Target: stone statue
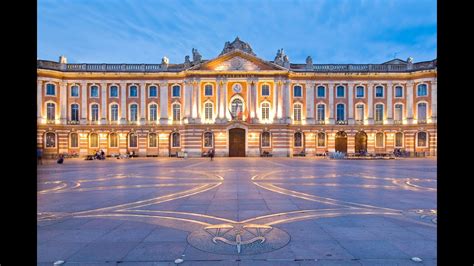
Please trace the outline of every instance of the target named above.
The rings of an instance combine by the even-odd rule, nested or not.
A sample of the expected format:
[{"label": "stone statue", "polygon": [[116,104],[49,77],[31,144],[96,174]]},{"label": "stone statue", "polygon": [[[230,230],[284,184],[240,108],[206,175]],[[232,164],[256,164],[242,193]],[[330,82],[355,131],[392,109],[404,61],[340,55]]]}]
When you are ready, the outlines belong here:
[{"label": "stone statue", "polygon": [[193,48],[192,50],[193,58],[193,63],[196,64],[201,62],[201,60],[202,56],[200,54],[197,49]]},{"label": "stone statue", "polygon": [[162,60],[161,65],[162,69],[166,70],[168,68],[169,62],[169,60],[166,56],[162,58]]},{"label": "stone statue", "polygon": [[409,65],[410,64],[413,64],[413,58],[412,57],[408,57],[407,61]]},{"label": "stone statue", "polygon": [[185,57],[184,67],[187,68],[191,66],[190,57],[191,56],[187,55]]},{"label": "stone statue", "polygon": [[308,56],[306,59],[306,69],[312,69],[313,67],[313,61],[311,56]]}]

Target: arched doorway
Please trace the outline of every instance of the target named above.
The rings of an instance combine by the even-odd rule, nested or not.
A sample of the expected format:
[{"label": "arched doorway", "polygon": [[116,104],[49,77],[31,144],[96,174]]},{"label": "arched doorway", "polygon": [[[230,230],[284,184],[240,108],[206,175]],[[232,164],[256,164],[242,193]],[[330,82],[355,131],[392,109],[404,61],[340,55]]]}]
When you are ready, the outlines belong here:
[{"label": "arched doorway", "polygon": [[229,157],[245,157],[245,129],[238,128],[234,128],[229,130]]},{"label": "arched doorway", "polygon": [[335,141],[335,150],[339,152],[342,152],[347,153],[347,135],[344,131],[340,131],[336,134]]},{"label": "arched doorway", "polygon": [[366,153],[367,151],[367,134],[363,131],[359,131],[355,136],[355,152],[358,153]]}]

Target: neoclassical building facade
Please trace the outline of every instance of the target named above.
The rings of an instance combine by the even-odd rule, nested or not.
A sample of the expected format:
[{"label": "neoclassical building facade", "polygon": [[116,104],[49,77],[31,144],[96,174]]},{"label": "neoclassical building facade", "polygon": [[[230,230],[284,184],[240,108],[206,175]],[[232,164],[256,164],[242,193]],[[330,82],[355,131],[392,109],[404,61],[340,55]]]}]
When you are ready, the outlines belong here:
[{"label": "neoclassical building facade", "polygon": [[165,56],[160,64],[69,64],[63,55],[58,62],[37,60],[37,144],[47,157],[63,153],[75,153],[85,156],[101,149],[108,155],[133,151],[140,156],[168,156],[177,152],[187,152],[188,156],[199,156],[213,147],[217,156],[260,156],[264,151],[276,156],[289,156],[302,153],[311,156],[336,151],[348,153],[389,153],[398,148],[414,153],[436,156],[437,150],[437,71],[436,60],[414,63],[410,57],[407,61],[396,59],[380,64],[314,64],[309,56],[304,64],[291,63],[283,50],[278,50],[274,61],[266,61],[256,56],[249,44],[237,38],[232,42],[227,42],[221,53],[215,59],[203,60],[197,50],[193,49],[192,59],[186,55],[184,63],[171,64]]}]

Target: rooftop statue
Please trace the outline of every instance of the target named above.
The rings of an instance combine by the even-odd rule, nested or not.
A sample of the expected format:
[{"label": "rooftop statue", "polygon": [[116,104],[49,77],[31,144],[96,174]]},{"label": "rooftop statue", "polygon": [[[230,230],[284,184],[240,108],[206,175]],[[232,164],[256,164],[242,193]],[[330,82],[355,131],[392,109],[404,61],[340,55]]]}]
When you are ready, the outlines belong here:
[{"label": "rooftop statue", "polygon": [[311,56],[308,56],[306,59],[306,69],[313,69],[313,61]]},{"label": "rooftop statue", "polygon": [[193,58],[193,63],[196,64],[200,63],[201,61],[202,56],[200,54],[197,49],[193,48],[192,50]]},{"label": "rooftop statue", "polygon": [[277,54],[274,60],[274,63],[278,65],[282,66],[289,69],[290,65],[289,59],[287,55],[285,55],[283,48],[278,50],[277,49]]},{"label": "rooftop statue", "polygon": [[240,40],[239,37],[235,37],[237,38],[231,43],[227,41],[225,44],[224,48],[220,54],[221,55],[225,54],[229,52],[237,49],[250,54],[256,56],[251,47],[249,44]]},{"label": "rooftop statue", "polygon": [[185,68],[187,68],[191,66],[190,57],[191,56],[187,55],[186,54],[184,64]]}]

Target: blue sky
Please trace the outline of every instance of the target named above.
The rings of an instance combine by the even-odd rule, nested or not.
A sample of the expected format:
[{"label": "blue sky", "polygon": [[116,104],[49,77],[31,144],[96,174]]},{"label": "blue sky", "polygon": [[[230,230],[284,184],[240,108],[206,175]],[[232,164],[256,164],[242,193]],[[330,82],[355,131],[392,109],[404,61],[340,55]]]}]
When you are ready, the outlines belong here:
[{"label": "blue sky", "polygon": [[185,55],[191,55],[192,48],[197,48],[204,60],[215,58],[222,50],[226,41],[233,41],[236,36],[250,44],[257,56],[265,60],[274,60],[277,50],[283,48],[292,63],[304,63],[307,56],[311,55],[314,63],[381,63],[397,57],[403,59],[412,56],[415,62],[435,59],[437,51],[437,29],[436,0],[307,0],[301,1],[279,0],[243,0],[238,1],[204,0],[196,1],[188,0],[38,0],[38,23],[37,50],[39,59],[58,61],[59,55],[65,55],[70,63],[160,63],[163,56],[167,56],[171,63],[183,63]]}]

